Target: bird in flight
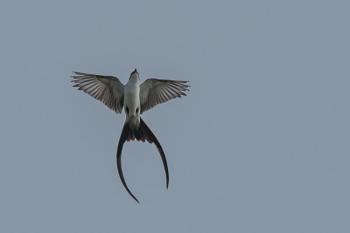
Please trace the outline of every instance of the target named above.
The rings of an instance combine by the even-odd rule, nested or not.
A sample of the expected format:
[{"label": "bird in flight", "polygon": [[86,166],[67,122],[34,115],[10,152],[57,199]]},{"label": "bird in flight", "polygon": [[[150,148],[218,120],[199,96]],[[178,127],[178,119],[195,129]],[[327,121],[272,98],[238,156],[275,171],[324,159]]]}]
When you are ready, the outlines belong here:
[{"label": "bird in flight", "polygon": [[142,119],[141,114],[157,105],[178,97],[186,96],[186,91],[189,91],[188,81],[168,80],[150,78],[141,83],[139,74],[136,69],[130,74],[129,80],[124,86],[117,77],[100,75],[78,72],[73,72],[72,78],[73,86],[83,91],[98,100],[102,101],[104,104],[117,113],[121,113],[124,109],[126,116],[125,122],[122,131],[118,144],[116,155],[117,168],[119,176],[124,187],[134,200],[139,203],[138,200],[128,187],[124,178],[121,159],[123,146],[126,141],[131,141],[135,140],[145,142],[154,143],[158,150],[163,163],[166,177],[166,186],[168,189],[169,181],[169,175],[166,157],[161,145],[156,137]]}]

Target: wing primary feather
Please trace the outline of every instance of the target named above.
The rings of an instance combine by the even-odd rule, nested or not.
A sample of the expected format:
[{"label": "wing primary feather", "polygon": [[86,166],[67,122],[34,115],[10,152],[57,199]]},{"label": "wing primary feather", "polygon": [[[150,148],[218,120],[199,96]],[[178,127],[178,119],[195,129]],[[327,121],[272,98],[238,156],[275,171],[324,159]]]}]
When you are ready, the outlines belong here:
[{"label": "wing primary feather", "polygon": [[186,96],[185,92],[189,90],[189,85],[187,85],[188,81],[175,80],[153,79],[146,79],[141,85],[140,96],[141,94],[141,113],[142,113],[148,110],[161,103],[163,103],[175,98],[179,97]]},{"label": "wing primary feather", "polygon": [[120,82],[118,78],[113,76],[105,76],[101,75],[91,74],[80,72],[74,72],[74,75],[71,76],[72,78],[71,82],[73,83],[73,87],[75,87],[79,90],[81,90],[86,93],[90,95],[96,99],[102,102],[115,112],[120,113],[123,107],[123,101],[124,89],[124,85]]}]

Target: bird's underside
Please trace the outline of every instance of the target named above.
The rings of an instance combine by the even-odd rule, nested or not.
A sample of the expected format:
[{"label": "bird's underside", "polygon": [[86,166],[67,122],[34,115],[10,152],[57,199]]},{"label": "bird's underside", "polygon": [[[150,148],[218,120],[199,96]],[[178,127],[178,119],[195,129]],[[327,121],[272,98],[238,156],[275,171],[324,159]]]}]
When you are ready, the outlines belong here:
[{"label": "bird's underside", "polygon": [[[135,69],[131,74],[128,83],[124,86],[117,77],[99,75],[77,72],[72,76],[73,80],[74,86],[102,102],[115,112],[121,113],[124,108],[126,115],[126,119],[118,144],[116,156],[118,173],[124,187],[137,203],[138,200],[128,187],[125,181],[122,168],[122,161],[121,159],[123,146],[126,141],[136,140],[145,142],[154,143],[158,150],[162,160],[166,177],[166,186],[168,189],[169,181],[169,173],[165,154],[157,138],[141,118],[141,114],[159,104],[178,97],[185,96],[189,88],[186,81],[169,80],[159,79],[147,79],[141,85],[139,82],[139,75]],[[137,93],[134,95],[129,93]]]}]

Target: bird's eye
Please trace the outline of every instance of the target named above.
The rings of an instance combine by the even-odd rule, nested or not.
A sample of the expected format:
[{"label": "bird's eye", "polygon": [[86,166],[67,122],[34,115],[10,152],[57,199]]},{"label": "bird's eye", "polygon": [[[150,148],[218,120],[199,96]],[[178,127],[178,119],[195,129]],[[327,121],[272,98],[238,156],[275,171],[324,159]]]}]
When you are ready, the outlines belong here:
[{"label": "bird's eye", "polygon": [[128,107],[124,108],[126,109],[127,114],[129,114],[129,108]]},{"label": "bird's eye", "polygon": [[136,113],[139,113],[139,108],[136,108]]}]

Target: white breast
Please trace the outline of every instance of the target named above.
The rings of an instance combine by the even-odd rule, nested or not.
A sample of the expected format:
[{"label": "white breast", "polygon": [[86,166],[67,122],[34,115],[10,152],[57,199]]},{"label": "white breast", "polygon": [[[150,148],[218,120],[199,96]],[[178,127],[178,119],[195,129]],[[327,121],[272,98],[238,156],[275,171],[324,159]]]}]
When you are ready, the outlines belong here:
[{"label": "white breast", "polygon": [[134,124],[138,125],[140,120],[140,105],[139,92],[140,90],[139,83],[134,81],[135,80],[130,79],[128,83],[125,85],[124,92],[124,107],[127,117],[127,121],[133,122]]}]

